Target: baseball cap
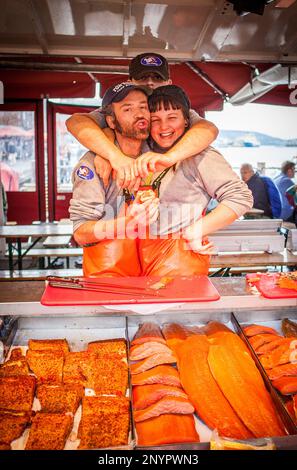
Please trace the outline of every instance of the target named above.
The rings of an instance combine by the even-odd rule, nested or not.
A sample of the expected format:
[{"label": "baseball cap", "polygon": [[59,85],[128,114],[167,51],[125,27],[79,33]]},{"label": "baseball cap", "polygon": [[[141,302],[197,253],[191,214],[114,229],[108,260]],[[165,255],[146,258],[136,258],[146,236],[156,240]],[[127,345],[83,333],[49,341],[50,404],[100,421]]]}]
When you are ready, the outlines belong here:
[{"label": "baseball cap", "polygon": [[136,80],[141,79],[142,76],[148,73],[155,73],[161,76],[165,81],[169,79],[169,72],[168,63],[165,57],[159,54],[149,52],[138,55],[130,61],[129,72],[130,78],[134,78]]},{"label": "baseball cap", "polygon": [[184,90],[180,87],[175,85],[164,85],[166,86],[161,86],[155,89],[149,98],[149,104],[154,102],[158,102],[160,99],[168,97],[169,98],[173,98],[173,100],[178,102],[182,105],[183,105],[186,110],[190,110],[191,106],[190,101],[187,95]]},{"label": "baseball cap", "polygon": [[102,101],[102,105],[103,109],[104,107],[109,105],[114,102],[119,102],[121,101],[132,91],[138,90],[143,92],[146,96],[148,96],[150,92],[147,88],[135,85],[134,85],[130,82],[123,82],[116,85],[114,85],[108,88],[103,97]]}]

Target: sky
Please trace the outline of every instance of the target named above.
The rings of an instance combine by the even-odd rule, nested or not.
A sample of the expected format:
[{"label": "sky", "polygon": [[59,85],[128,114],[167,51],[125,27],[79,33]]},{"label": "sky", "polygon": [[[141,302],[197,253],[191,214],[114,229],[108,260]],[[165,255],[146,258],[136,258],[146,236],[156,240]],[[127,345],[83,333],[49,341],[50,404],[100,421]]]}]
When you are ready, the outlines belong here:
[{"label": "sky", "polygon": [[241,106],[234,106],[228,103],[224,105],[224,110],[219,112],[206,112],[206,118],[214,123],[219,129],[226,130],[234,130],[255,131],[275,137],[286,139],[297,139],[297,106],[288,107],[271,105],[255,104],[248,104]]}]

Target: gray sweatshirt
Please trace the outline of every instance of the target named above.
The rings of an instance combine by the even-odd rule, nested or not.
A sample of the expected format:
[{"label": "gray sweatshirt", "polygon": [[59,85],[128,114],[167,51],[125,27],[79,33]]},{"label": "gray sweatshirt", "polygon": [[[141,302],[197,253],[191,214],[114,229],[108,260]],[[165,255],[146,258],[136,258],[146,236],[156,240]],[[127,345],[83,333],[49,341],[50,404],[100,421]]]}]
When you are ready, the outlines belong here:
[{"label": "gray sweatshirt", "polygon": [[[162,180],[160,188],[160,216],[157,222],[150,227],[151,234],[158,235],[177,232],[197,220],[212,198],[229,207],[240,217],[253,206],[253,199],[252,194],[245,183],[241,180],[221,154],[213,148],[209,147],[197,156],[188,158],[177,165],[175,169],[171,168]],[[73,184],[73,197],[70,202],[70,217],[74,225],[74,231],[85,222],[103,219],[116,218],[123,203],[122,191],[111,177],[108,187],[104,187],[102,179],[96,174],[94,163],[94,156],[93,152],[87,152],[80,160],[73,172],[72,178]]]}]

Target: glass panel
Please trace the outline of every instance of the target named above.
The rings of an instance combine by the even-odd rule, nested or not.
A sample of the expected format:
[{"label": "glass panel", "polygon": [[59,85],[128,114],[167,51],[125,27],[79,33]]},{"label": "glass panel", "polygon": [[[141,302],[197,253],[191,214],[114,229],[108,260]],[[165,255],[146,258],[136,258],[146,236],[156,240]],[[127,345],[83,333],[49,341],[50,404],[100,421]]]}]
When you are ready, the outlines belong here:
[{"label": "glass panel", "polygon": [[34,111],[0,111],[0,162],[1,178],[6,191],[36,191],[35,161],[35,138],[34,115]]},{"label": "glass panel", "polygon": [[67,130],[65,123],[69,116],[66,114],[56,113],[56,149],[57,171],[57,187],[58,193],[68,192],[72,192],[71,174],[74,167],[86,150]]}]

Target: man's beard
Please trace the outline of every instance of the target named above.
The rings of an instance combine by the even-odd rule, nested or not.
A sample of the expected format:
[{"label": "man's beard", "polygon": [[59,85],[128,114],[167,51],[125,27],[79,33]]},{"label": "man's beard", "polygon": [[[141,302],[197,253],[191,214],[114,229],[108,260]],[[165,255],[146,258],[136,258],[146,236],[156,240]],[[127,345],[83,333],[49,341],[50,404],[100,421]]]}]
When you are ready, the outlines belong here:
[{"label": "man's beard", "polygon": [[149,124],[147,129],[138,129],[133,127],[138,121],[137,119],[132,125],[126,124],[122,126],[114,115],[114,119],[115,129],[116,131],[123,136],[128,138],[132,138],[140,140],[144,140],[148,138],[150,130],[150,124]]}]

